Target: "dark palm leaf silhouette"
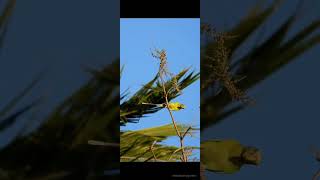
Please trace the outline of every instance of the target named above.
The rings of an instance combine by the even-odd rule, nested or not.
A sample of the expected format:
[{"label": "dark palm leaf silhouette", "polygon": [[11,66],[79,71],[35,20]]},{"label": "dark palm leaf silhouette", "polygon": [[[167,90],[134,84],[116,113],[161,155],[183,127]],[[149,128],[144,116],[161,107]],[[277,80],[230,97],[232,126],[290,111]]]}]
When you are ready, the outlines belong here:
[{"label": "dark palm leaf silhouette", "polygon": [[[41,101],[37,100],[34,101],[14,112],[13,111],[16,107],[22,100],[32,89],[35,85],[39,83],[40,80],[44,73],[40,73],[40,74],[36,76],[34,80],[17,95],[6,105],[0,109],[0,132],[7,129],[9,127],[15,123],[18,119],[20,117],[30,110],[31,109]],[[9,19],[12,15],[16,2],[15,0],[9,0],[6,4],[2,13],[0,16],[0,49],[1,47],[2,49],[2,45],[7,29],[8,29]]]},{"label": "dark palm leaf silhouette", "polygon": [[[120,174],[114,173],[108,173],[108,170],[119,169],[119,157],[113,155],[119,153],[118,149],[106,147],[91,146],[87,144],[88,140],[94,139],[111,142],[119,143],[119,96],[118,92],[119,86],[119,59],[98,71],[92,69],[88,70],[93,76],[91,80],[57,107],[38,129],[31,133],[23,136],[19,132],[17,137],[9,144],[0,150],[0,179],[81,179],[85,178],[95,179],[99,178],[106,173],[109,179],[118,179]],[[44,73],[40,73],[22,92],[17,95],[4,107],[0,109],[0,130],[6,130],[16,124],[18,119],[35,106],[38,105],[41,99],[37,99],[20,108],[17,108],[18,104],[32,89],[40,80]],[[3,41],[8,25],[8,21],[16,2],[15,0],[9,0],[0,17],[0,40]]]},{"label": "dark palm leaf silhouette", "polygon": [[[113,156],[119,153],[119,148],[96,146],[87,145],[88,140],[94,139],[114,143],[119,143],[119,124],[118,120],[119,116],[119,96],[118,92],[119,84],[114,83],[119,79],[119,59],[100,70],[98,74],[94,73],[92,79],[85,85],[68,98],[52,112],[50,116],[46,119],[39,129],[25,136],[19,137],[0,151],[0,169],[8,174],[9,178],[15,178],[18,173],[24,179],[38,179],[55,177],[71,179],[103,175],[105,170],[119,168],[119,156]],[[112,175],[110,178],[118,178],[119,176]]]},{"label": "dark palm leaf silhouette", "polygon": [[6,5],[1,15],[0,16],[0,48],[2,48],[3,43],[7,30],[9,22],[9,18],[12,16],[13,10],[16,4],[16,0],[9,0]]},{"label": "dark palm leaf silhouette", "polygon": [[1,131],[9,127],[13,124],[15,123],[18,118],[19,117],[28,111],[36,105],[38,104],[40,99],[37,100],[26,106],[9,115],[9,116],[0,121],[0,131]]}]

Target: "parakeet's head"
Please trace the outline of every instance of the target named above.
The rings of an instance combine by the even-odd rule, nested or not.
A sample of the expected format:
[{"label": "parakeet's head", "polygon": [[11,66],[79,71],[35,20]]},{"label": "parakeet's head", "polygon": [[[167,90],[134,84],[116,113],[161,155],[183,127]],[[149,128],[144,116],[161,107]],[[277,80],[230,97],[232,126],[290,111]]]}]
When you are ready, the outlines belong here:
[{"label": "parakeet's head", "polygon": [[242,152],[241,157],[245,164],[259,165],[261,161],[261,154],[259,150],[257,148],[253,147],[245,147]]},{"label": "parakeet's head", "polygon": [[185,109],[185,105],[183,104],[179,104],[178,107],[178,109]]}]

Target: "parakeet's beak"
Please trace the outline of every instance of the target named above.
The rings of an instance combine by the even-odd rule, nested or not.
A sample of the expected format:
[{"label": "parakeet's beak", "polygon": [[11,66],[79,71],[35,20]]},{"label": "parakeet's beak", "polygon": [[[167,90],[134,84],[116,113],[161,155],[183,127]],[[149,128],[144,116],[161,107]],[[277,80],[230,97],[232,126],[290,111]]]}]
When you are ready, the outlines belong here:
[{"label": "parakeet's beak", "polygon": [[246,164],[259,165],[261,162],[261,155],[260,151],[257,148],[253,147],[247,147],[244,149],[244,153],[242,154],[242,158],[244,159]]},{"label": "parakeet's beak", "polygon": [[181,109],[185,109],[185,105],[181,105],[180,108]]}]

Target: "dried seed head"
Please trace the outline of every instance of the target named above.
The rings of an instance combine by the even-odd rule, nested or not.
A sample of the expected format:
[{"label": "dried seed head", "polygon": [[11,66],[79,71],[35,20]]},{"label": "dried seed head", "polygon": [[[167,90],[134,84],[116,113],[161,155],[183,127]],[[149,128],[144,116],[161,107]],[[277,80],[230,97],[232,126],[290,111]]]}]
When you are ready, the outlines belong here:
[{"label": "dried seed head", "polygon": [[222,86],[226,89],[232,98],[233,99],[238,101],[247,102],[252,101],[246,96],[245,92],[238,88],[235,81],[232,76],[233,76],[230,70],[230,53],[231,53],[226,44],[226,38],[230,38],[228,36],[222,33],[218,33],[212,28],[208,24],[204,24],[202,28],[203,31],[207,33],[211,38],[212,36],[216,45],[211,49],[208,49],[206,53],[203,57],[205,61],[204,65],[210,73],[207,79],[203,82],[201,86],[201,90],[208,88],[214,82],[220,82]]},{"label": "dried seed head", "polygon": [[178,81],[174,75],[174,74],[169,71],[167,65],[167,54],[165,50],[164,49],[160,50],[156,49],[152,52],[152,56],[160,61],[159,70],[158,74],[159,72],[160,77],[165,78],[172,78],[172,84],[174,88],[177,92],[180,92],[180,87],[179,89]]}]

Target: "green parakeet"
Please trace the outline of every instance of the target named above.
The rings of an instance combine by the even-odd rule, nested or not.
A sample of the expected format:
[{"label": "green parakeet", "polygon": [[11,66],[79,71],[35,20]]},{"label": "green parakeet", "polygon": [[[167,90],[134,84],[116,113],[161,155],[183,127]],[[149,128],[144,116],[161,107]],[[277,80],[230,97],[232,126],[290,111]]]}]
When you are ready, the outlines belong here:
[{"label": "green parakeet", "polygon": [[233,173],[239,171],[242,165],[246,164],[259,165],[261,160],[261,155],[258,149],[254,147],[245,147],[235,140],[210,140],[201,143],[201,162],[206,169],[211,171],[223,173]]},{"label": "green parakeet", "polygon": [[[178,111],[182,109],[185,109],[186,107],[185,105],[178,102],[170,102],[168,105],[168,106],[171,111]],[[165,103],[161,104],[146,103],[142,103],[142,104],[147,105],[152,105],[160,107],[166,107],[166,104]]]}]

